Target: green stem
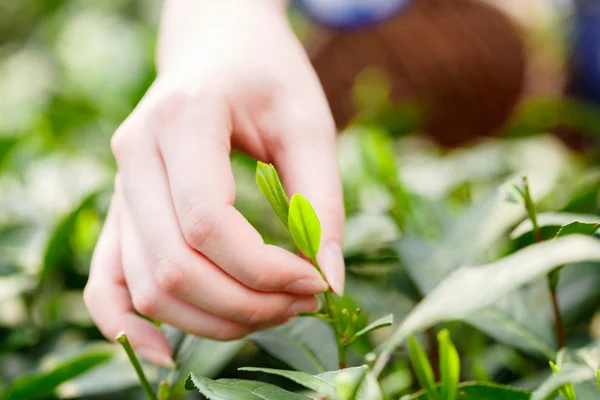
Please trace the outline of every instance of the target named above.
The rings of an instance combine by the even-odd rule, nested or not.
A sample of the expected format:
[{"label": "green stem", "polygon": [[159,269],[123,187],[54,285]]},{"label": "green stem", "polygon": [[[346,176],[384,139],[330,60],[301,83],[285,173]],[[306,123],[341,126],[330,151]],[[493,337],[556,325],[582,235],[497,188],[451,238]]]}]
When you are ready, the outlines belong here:
[{"label": "green stem", "polygon": [[171,389],[168,382],[164,380],[160,382],[158,392],[158,400],[168,400],[170,395],[170,391]]},{"label": "green stem", "polygon": [[[325,301],[326,314],[334,331],[336,342],[338,349],[338,356],[339,368],[342,369],[346,368],[346,348],[343,341],[343,333],[341,328],[340,317],[337,311],[337,308],[334,301],[331,289],[329,289],[323,293]],[[326,278],[316,258],[311,258],[312,263],[326,281]]]},{"label": "green stem", "polygon": [[329,318],[332,320],[331,325],[334,331],[336,342],[338,349],[338,358],[339,368],[342,369],[346,368],[346,348],[344,345],[342,338],[341,325],[337,314],[337,310],[331,291],[327,290],[329,291],[324,292],[325,304]]},{"label": "green stem", "polygon": [[146,377],[141,365],[126,335],[124,332],[120,332],[116,338],[117,342],[121,344],[128,356],[130,361],[134,368],[137,374],[142,387],[145,392],[147,396],[150,400],[158,400],[153,388]]},{"label": "green stem", "polygon": [[[548,283],[554,317],[555,327],[555,333],[558,346],[560,348],[565,347],[565,338],[563,325],[558,303],[556,287],[558,282],[558,277],[557,272],[553,271],[547,275],[547,279]],[[537,221],[537,211],[532,199],[529,188],[528,182],[526,177],[523,177],[523,181],[524,191],[523,196],[525,203],[525,207],[533,226],[534,239],[538,243],[543,242],[543,236]]]}]

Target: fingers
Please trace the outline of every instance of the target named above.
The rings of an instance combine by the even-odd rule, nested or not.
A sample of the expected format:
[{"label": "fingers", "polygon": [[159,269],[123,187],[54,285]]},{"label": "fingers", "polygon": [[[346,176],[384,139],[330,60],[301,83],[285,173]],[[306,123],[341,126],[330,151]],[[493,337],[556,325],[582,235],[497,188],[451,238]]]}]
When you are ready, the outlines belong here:
[{"label": "fingers", "polygon": [[181,102],[180,112],[168,122],[172,129],[157,132],[157,140],[168,176],[168,182],[182,234],[189,246],[197,250],[230,275],[249,288],[267,292],[283,291],[303,295],[312,295],[323,291],[328,287],[316,270],[309,263],[293,254],[275,246],[265,245],[260,235],[233,206],[235,191],[229,156],[229,143],[231,129],[228,110],[215,101],[192,100]]},{"label": "fingers", "polygon": [[121,330],[126,332],[131,343],[140,356],[156,364],[170,368],[175,365],[171,357],[171,350],[166,340],[158,329],[154,325],[135,314],[121,268],[121,259],[118,229],[115,212],[111,207],[101,235],[97,244],[91,266],[90,277],[84,291],[84,299],[91,316],[105,337],[113,341]]},{"label": "fingers", "polygon": [[321,247],[318,256],[318,261],[324,272],[331,287],[337,294],[343,294],[345,278],[344,260],[341,246],[342,242],[345,215],[341,183],[337,162],[335,136],[335,129],[333,123],[313,126],[313,122],[307,124],[306,119],[297,118],[290,114],[286,116],[284,127],[285,132],[281,150],[275,154],[274,159],[276,166],[280,171],[287,190],[289,194],[299,193],[305,196],[313,205],[321,223],[322,231]]},{"label": "fingers", "polygon": [[[172,260],[159,262],[158,268],[153,277],[151,262],[145,249],[134,221],[129,214],[129,206],[119,207],[125,269],[125,273],[135,308],[144,315],[170,324],[189,333],[220,340],[228,340],[242,337],[260,327],[272,324],[293,316],[299,311],[314,311],[317,307],[316,299],[311,296],[298,296],[281,293],[265,293],[253,291],[232,279],[208,260],[184,245],[180,248],[172,247],[167,260]],[[159,237],[144,235],[147,243],[156,244]],[[161,238],[167,238],[171,236],[168,230],[160,229]]]}]

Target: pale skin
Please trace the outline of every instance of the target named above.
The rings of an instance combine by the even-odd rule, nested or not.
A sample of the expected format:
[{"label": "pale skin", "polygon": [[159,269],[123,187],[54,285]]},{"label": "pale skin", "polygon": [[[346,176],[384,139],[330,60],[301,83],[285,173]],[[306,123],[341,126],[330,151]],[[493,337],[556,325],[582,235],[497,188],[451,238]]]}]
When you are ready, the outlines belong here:
[{"label": "pale skin", "polygon": [[[302,47],[288,25],[283,0],[165,0],[157,56],[158,76],[140,103],[114,134],[111,145],[119,169],[111,206],[92,261],[90,277],[83,295],[92,317],[105,337],[113,340],[119,331],[125,331],[139,356],[166,367],[173,365],[171,348],[157,328],[134,312],[169,324],[185,332],[217,340],[230,340],[244,337],[253,331],[281,324],[303,311],[313,311],[319,306],[314,296],[329,287],[342,294],[344,283],[344,267],[341,249],[344,213],[340,179],[336,161],[335,126],[320,84]],[[323,233],[319,259],[328,283],[308,261],[293,253],[264,243],[260,235],[234,207],[235,187],[229,155],[234,148],[279,168],[288,193],[302,193],[312,202],[321,221]]]}]

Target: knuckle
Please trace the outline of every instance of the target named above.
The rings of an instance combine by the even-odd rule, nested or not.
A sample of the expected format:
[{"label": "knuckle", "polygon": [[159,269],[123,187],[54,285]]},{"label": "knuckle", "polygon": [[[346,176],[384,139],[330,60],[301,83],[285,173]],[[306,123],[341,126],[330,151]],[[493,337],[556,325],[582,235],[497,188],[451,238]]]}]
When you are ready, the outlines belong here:
[{"label": "knuckle", "polygon": [[252,326],[256,325],[261,324],[270,320],[271,319],[271,315],[269,315],[269,313],[265,311],[265,309],[261,307],[257,307],[250,311],[248,315],[247,322],[247,324]]},{"label": "knuckle", "polygon": [[258,301],[254,301],[247,298],[243,298],[239,299],[235,299],[229,304],[233,314],[232,319],[241,323],[252,326],[261,324],[270,320],[273,318],[270,307],[265,306],[266,303]]},{"label": "knuckle", "polygon": [[83,298],[88,310],[92,308],[101,299],[100,292],[97,288],[97,285],[90,281],[86,285],[83,292]]},{"label": "knuckle", "polygon": [[130,155],[132,151],[136,148],[136,134],[131,122],[126,121],[116,130],[111,139],[110,143],[112,152],[118,163]]},{"label": "knuckle", "polygon": [[156,98],[150,107],[149,114],[153,117],[155,121],[162,125],[168,124],[177,119],[178,119],[191,99],[191,94],[189,90],[174,88],[166,91]]},{"label": "knuckle", "polygon": [[158,257],[155,273],[155,279],[158,286],[163,290],[170,293],[175,293],[182,292],[184,288],[186,280],[186,274],[184,269],[180,263],[169,257]]},{"label": "knuckle", "polygon": [[182,232],[187,243],[195,249],[199,249],[211,234],[215,224],[215,206],[201,202],[191,202],[183,216],[182,221]]},{"label": "knuckle", "polygon": [[138,293],[132,294],[132,302],[136,310],[141,314],[148,317],[153,318],[157,315],[158,310],[160,302],[159,295],[155,292],[144,292],[142,293]]},{"label": "knuckle", "polygon": [[250,330],[248,328],[234,324],[229,323],[221,325],[213,334],[213,339],[221,341],[228,341],[233,340],[240,339],[244,337],[250,333]]},{"label": "knuckle", "polygon": [[247,279],[247,285],[251,288],[257,290],[262,290],[267,291],[273,288],[273,278],[277,278],[278,274],[266,274],[264,268],[258,268],[247,272],[250,274]]}]

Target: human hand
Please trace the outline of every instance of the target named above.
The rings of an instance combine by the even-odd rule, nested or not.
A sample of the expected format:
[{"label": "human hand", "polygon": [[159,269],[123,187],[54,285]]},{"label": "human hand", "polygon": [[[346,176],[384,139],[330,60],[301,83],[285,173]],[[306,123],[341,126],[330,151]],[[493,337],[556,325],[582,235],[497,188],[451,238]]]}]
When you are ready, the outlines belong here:
[{"label": "human hand", "polygon": [[335,127],[321,87],[302,48],[287,25],[283,3],[273,0],[179,0],[166,2],[160,41],[157,79],[131,115],[116,132],[111,143],[119,170],[109,214],[95,252],[84,299],[93,318],[104,335],[112,340],[123,329],[139,355],[164,367],[172,365],[169,344],[154,325],[137,315],[135,311],[195,335],[221,340],[238,339],[256,330],[284,322],[300,311],[314,311],[318,304],[314,296],[328,287],[312,264],[283,249],[265,244],[258,233],[234,207],[235,187],[229,157],[232,146],[279,168],[288,193],[302,193],[312,202],[320,218],[323,232],[319,261],[333,290],[343,292],[344,268],[341,247],[344,215],[341,187],[335,152]]}]

